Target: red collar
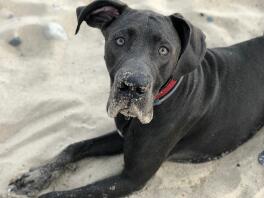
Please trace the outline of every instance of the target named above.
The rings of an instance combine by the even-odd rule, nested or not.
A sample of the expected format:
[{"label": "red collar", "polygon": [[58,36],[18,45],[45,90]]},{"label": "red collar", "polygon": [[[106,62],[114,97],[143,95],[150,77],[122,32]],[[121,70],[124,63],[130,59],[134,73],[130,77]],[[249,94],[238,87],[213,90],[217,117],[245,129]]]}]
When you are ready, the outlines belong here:
[{"label": "red collar", "polygon": [[183,78],[182,76],[178,81],[173,79],[169,80],[167,84],[162,88],[161,89],[159,93],[154,97],[154,106],[160,105],[163,102],[173,94],[176,90],[180,84]]},{"label": "red collar", "polygon": [[171,79],[173,80],[171,80],[162,88],[158,94],[158,95],[155,96],[155,100],[158,100],[162,98],[166,95],[176,86],[177,82],[178,81]]}]

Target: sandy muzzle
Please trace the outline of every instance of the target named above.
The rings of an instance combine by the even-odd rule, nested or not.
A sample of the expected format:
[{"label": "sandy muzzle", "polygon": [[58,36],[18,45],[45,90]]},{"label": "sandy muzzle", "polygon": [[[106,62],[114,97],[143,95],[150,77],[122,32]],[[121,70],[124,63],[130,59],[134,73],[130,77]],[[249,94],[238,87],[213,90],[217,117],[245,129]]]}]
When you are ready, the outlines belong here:
[{"label": "sandy muzzle", "polygon": [[148,91],[144,94],[140,96],[136,96],[131,93],[129,94],[124,95],[120,93],[114,84],[111,89],[110,95],[108,100],[107,109],[108,115],[113,118],[117,116],[119,112],[120,113],[125,116],[128,117],[135,117],[139,119],[139,120],[142,124],[146,124],[150,123],[153,118],[153,95],[151,91]]}]

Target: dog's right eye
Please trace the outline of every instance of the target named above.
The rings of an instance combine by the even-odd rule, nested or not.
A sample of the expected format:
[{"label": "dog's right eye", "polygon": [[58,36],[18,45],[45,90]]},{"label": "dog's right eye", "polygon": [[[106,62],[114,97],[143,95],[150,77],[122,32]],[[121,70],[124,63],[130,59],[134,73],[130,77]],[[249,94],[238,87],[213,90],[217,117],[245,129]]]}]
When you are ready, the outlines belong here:
[{"label": "dog's right eye", "polygon": [[115,40],[117,45],[119,46],[123,46],[125,43],[125,39],[122,37],[117,37],[119,38],[115,38],[117,39]]},{"label": "dog's right eye", "polygon": [[159,54],[162,56],[167,56],[169,53],[169,49],[166,47],[163,46],[159,48]]}]

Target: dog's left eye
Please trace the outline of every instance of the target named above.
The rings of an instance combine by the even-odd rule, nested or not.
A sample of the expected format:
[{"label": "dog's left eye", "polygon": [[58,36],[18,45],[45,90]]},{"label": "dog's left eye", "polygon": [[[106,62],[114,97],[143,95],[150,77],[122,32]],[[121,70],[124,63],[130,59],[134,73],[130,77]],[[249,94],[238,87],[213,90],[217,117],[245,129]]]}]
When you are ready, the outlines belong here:
[{"label": "dog's left eye", "polygon": [[125,39],[122,37],[120,37],[115,40],[117,45],[119,46],[123,46],[125,43]]},{"label": "dog's left eye", "polygon": [[159,54],[162,56],[164,56],[168,55],[169,51],[170,50],[166,47],[163,46],[159,48]]}]

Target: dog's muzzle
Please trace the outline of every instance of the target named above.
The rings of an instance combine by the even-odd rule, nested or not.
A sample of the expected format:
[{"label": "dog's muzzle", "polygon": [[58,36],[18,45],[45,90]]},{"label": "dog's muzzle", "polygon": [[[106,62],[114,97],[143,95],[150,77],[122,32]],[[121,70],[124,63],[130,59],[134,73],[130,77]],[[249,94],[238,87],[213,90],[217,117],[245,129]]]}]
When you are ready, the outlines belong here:
[{"label": "dog's muzzle", "polygon": [[152,120],[153,116],[153,107],[152,80],[150,76],[143,73],[137,72],[125,71],[116,75],[114,82],[112,86],[111,91],[108,102],[108,113],[110,117],[116,117],[118,113],[120,113],[127,117],[137,117],[141,123],[146,124]]}]

